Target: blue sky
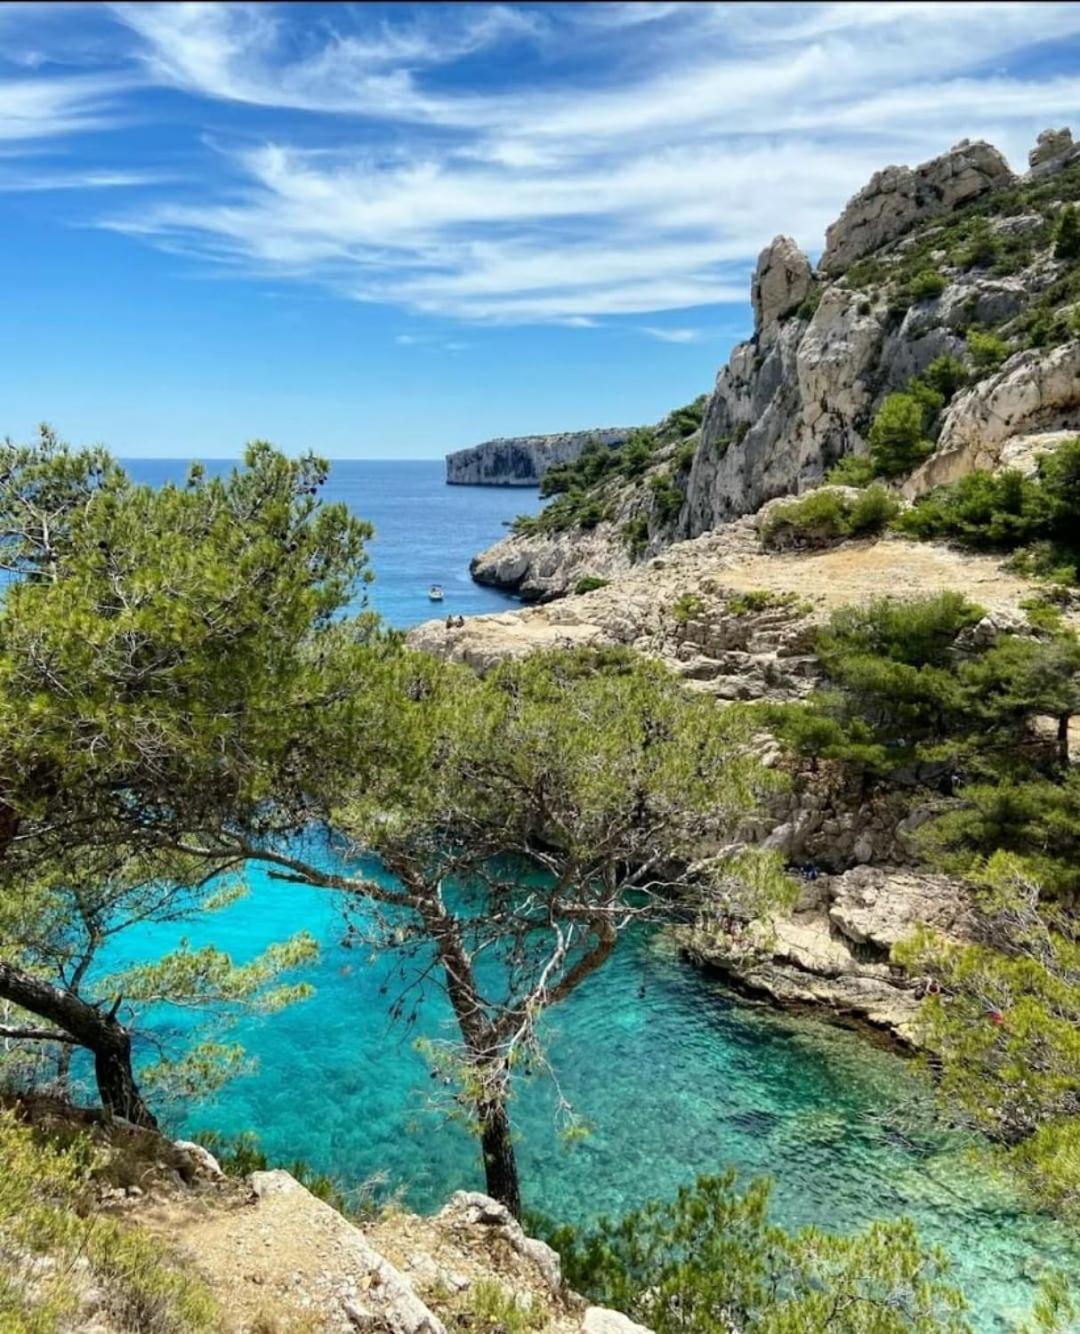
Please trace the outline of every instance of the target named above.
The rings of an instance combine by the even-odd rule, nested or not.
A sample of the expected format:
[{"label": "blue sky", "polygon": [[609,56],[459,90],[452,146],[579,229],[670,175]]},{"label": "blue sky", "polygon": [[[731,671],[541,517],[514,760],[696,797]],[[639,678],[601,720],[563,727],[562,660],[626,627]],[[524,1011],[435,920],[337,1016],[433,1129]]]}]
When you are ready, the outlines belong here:
[{"label": "blue sky", "polygon": [[1080,4],[852,4],[50,5],[0,5],[0,431],[22,439],[44,418],[75,442],[103,441],[120,455],[232,456],[252,436],[337,457],[429,457],[491,436],[646,421],[709,387],[732,342],[749,331],[748,280],[758,250],[781,231],[817,255],[826,225],[878,166],[924,160],[964,137],[988,137],[1021,169],[1039,129],[1080,120]]}]

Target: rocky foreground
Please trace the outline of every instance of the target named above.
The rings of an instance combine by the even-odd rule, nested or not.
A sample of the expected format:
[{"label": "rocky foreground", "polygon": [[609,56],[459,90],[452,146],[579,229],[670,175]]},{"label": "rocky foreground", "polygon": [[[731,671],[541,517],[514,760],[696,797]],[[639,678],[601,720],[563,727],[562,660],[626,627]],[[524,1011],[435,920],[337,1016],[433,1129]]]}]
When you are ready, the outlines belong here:
[{"label": "rocky foreground", "polygon": [[[158,1239],[162,1252],[179,1270],[205,1283],[217,1308],[214,1327],[221,1334],[344,1334],[361,1329],[389,1334],[441,1334],[490,1326],[484,1313],[503,1302],[535,1334],[648,1334],[621,1313],[591,1306],[563,1285],[559,1257],[547,1244],[528,1237],[504,1207],[479,1192],[456,1192],[440,1212],[423,1218],[390,1205],[371,1215],[348,1216],[317,1196],[286,1170],[261,1170],[240,1178],[224,1174],[216,1158],[198,1143],[169,1141],[160,1135],[42,1098],[21,1105],[20,1114],[52,1136],[89,1135],[97,1162],[86,1207],[95,1218],[120,1218]],[[79,1306],[63,1327],[68,1334],[120,1334],[129,1329],[172,1331],[174,1324],[131,1323],[77,1265],[71,1277]]]}]

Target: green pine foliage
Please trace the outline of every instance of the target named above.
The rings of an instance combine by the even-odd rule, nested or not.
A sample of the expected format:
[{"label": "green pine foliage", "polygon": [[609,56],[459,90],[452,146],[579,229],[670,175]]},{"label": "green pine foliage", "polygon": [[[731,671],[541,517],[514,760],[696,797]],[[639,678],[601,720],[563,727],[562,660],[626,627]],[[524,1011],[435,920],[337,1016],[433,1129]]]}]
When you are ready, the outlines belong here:
[{"label": "green pine foliage", "polygon": [[948,1282],[948,1264],[942,1252],[922,1245],[912,1224],[905,1220],[875,1223],[859,1234],[843,1237],[812,1227],[789,1233],[768,1218],[770,1183],[757,1179],[740,1192],[732,1170],[721,1175],[699,1177],[693,1187],[682,1187],[672,1201],[654,1201],[616,1221],[602,1218],[590,1232],[561,1227],[548,1236],[562,1257],[565,1281],[593,1301],[622,1311],[659,1334],[713,1334],[720,1329],[737,1329],[747,1334],[829,1330],[839,1334],[967,1334],[963,1295]]},{"label": "green pine foliage", "polygon": [[1071,261],[1080,258],[1080,214],[1074,204],[1068,204],[1061,210],[1055,230],[1054,258]]},{"label": "green pine foliage", "polygon": [[1032,568],[1055,571],[1070,582],[1075,582],[1080,561],[1080,438],[1065,442],[1039,459],[1034,477],[1028,478],[1012,469],[997,473],[978,471],[929,493],[896,519],[895,526],[904,534],[924,540],[952,540],[970,548],[1005,551],[1028,550]]}]

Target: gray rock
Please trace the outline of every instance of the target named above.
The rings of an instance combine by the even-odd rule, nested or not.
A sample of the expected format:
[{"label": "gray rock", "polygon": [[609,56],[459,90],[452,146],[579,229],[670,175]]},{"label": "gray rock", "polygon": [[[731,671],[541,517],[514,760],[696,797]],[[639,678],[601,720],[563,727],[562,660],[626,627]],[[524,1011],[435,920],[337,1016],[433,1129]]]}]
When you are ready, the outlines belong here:
[{"label": "gray rock", "polygon": [[1028,160],[1029,168],[1035,168],[1049,161],[1063,156],[1073,149],[1073,138],[1070,128],[1064,127],[1056,130],[1049,128],[1039,133],[1035,146],[1029,151]]},{"label": "gray rock", "polygon": [[648,1328],[634,1322],[622,1313],[607,1308],[589,1307],[586,1311],[581,1327],[581,1334],[652,1334]]},{"label": "gray rock", "polygon": [[220,1180],[224,1178],[224,1174],[215,1156],[203,1146],[193,1141],[178,1140],[173,1143],[173,1148],[179,1151],[190,1165],[192,1177],[210,1180]]},{"label": "gray rock", "polygon": [[599,428],[591,430],[508,438],[498,438],[446,455],[447,483],[453,485],[482,485],[536,487],[549,467],[576,460],[591,441],[609,448],[623,445],[633,428]]},{"label": "gray rock", "polygon": [[796,310],[810,292],[813,282],[813,273],[808,259],[791,238],[778,235],[760,254],[751,287],[751,299],[755,320],[755,332],[759,333],[770,328],[780,319]]},{"label": "gray rock", "polygon": [[944,154],[916,167],[890,166],[875,174],[867,185],[850,200],[839,219],[826,230],[826,246],[819,267],[828,274],[840,274],[855,261],[895,239],[924,217],[945,213],[991,190],[1013,183],[1015,178],[999,151],[983,141],[964,141]]}]

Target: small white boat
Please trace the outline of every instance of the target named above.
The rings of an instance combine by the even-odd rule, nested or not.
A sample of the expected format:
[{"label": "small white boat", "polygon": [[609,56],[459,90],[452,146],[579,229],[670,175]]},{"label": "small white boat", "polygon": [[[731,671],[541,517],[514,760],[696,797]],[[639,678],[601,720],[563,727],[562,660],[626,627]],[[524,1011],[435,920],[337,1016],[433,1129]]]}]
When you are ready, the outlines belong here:
[{"label": "small white boat", "polygon": [[442,586],[438,584],[432,584],[429,589],[429,600],[436,602],[441,602],[444,598],[444,591]]}]

